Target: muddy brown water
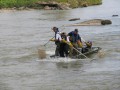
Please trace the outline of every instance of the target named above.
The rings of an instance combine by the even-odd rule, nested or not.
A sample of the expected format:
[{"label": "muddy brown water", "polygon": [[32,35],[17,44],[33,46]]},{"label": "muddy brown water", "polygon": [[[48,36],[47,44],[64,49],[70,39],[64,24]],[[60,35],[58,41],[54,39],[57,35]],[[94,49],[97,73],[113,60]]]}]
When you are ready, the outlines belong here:
[{"label": "muddy brown water", "polygon": [[[57,11],[59,10],[51,11],[38,10],[22,11],[10,11],[0,12],[0,90],[120,90],[120,18],[120,9],[119,0],[103,0],[103,5],[87,7],[88,8],[80,8],[69,10]],[[69,32],[76,28],[78,28],[81,36],[86,40],[92,40],[94,46],[98,46],[102,48],[102,51],[98,54],[97,54],[90,58],[95,58],[97,59],[92,61],[86,60],[81,60],[61,59],[64,61],[68,60],[68,62],[58,62],[57,63],[58,59],[50,59],[48,56],[45,60],[49,62],[40,61],[37,53],[38,48],[42,48],[41,45],[43,45],[54,35],[50,29],[54,26],[58,26],[62,31]],[[108,19],[112,20],[112,25],[100,26],[88,26],[66,27],[60,27],[64,25],[72,24],[91,19]],[[54,43],[50,42],[44,48],[50,56],[54,51]],[[67,21],[72,18],[80,18],[82,19],[74,22]],[[119,15],[119,16],[115,17],[111,16],[115,14]]]}]

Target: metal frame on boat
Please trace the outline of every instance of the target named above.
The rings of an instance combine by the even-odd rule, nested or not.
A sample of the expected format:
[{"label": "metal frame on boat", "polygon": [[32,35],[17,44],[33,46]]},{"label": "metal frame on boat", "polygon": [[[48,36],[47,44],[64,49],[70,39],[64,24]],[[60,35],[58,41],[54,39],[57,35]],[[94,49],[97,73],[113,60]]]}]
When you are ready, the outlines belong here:
[{"label": "metal frame on boat", "polygon": [[[78,53],[74,56],[69,56],[70,58],[79,59],[84,59],[89,57],[87,56],[94,55],[92,54],[96,53],[102,49],[99,47],[90,47],[92,48],[87,48],[87,51],[83,52],[82,50],[84,49],[81,48],[77,48],[79,49],[74,48]],[[59,56],[52,55],[49,57],[54,58],[59,58]]]}]

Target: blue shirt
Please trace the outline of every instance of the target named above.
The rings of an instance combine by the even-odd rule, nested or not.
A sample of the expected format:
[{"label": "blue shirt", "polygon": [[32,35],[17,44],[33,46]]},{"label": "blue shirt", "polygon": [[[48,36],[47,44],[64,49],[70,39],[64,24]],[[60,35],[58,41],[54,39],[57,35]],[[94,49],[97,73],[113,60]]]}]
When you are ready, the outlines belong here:
[{"label": "blue shirt", "polygon": [[71,32],[67,34],[73,39],[69,41],[72,41],[70,42],[76,43],[78,39],[79,40],[81,41],[81,38],[79,34],[75,34],[74,31]]}]

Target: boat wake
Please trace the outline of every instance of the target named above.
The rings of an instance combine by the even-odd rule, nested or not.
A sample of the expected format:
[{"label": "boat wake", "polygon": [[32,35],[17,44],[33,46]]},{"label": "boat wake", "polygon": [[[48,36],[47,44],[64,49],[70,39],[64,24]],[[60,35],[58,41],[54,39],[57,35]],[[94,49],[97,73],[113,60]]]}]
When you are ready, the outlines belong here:
[{"label": "boat wake", "polygon": [[52,58],[40,59],[39,59],[35,61],[42,62],[48,62],[57,63],[62,62],[66,63],[79,61],[91,61],[88,59],[74,59],[68,58],[64,58],[58,57],[60,58]]}]

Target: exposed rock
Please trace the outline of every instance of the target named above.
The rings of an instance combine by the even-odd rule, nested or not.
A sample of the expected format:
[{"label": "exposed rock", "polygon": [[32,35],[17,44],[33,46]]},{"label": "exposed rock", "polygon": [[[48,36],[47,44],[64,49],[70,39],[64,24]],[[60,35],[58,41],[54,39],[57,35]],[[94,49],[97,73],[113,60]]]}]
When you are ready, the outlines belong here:
[{"label": "exposed rock", "polygon": [[26,7],[25,10],[30,10],[30,8]]},{"label": "exposed rock", "polygon": [[102,20],[101,23],[103,25],[107,24],[106,23],[105,20]]},{"label": "exposed rock", "polygon": [[104,25],[112,24],[112,21],[108,20],[98,19],[91,19],[93,20],[89,20],[82,22],[70,25],[67,26],[91,26]]},{"label": "exposed rock", "polygon": [[53,2],[37,2],[36,4],[41,6],[46,10],[57,10],[55,9],[63,10],[67,10],[71,8],[69,6],[71,5],[67,3],[63,3]]},{"label": "exposed rock", "polygon": [[72,8],[68,7],[71,5],[67,3],[62,4],[62,3],[58,5],[59,9],[62,10],[68,10]]},{"label": "exposed rock", "polygon": [[19,7],[18,10],[24,10],[26,8],[24,7]]},{"label": "exposed rock", "polygon": [[80,5],[83,7],[88,7],[88,3],[86,2],[84,2]]},{"label": "exposed rock", "polygon": [[17,9],[18,8],[14,7],[12,8],[10,9],[13,10]]},{"label": "exposed rock", "polygon": [[80,20],[80,18],[72,18],[74,19],[70,19],[69,21],[73,21]]},{"label": "exposed rock", "polygon": [[58,6],[58,3],[56,2],[37,2],[36,4],[43,6],[56,7]]},{"label": "exposed rock", "polygon": [[85,7],[88,7],[88,4],[86,3],[81,6]]},{"label": "exposed rock", "polygon": [[111,24],[113,23],[109,20],[102,20],[101,23],[102,25],[106,25]]},{"label": "exposed rock", "polygon": [[112,17],[117,17],[119,15],[112,15]]},{"label": "exposed rock", "polygon": [[45,5],[44,10],[51,10],[52,8],[48,6],[46,6]]}]

